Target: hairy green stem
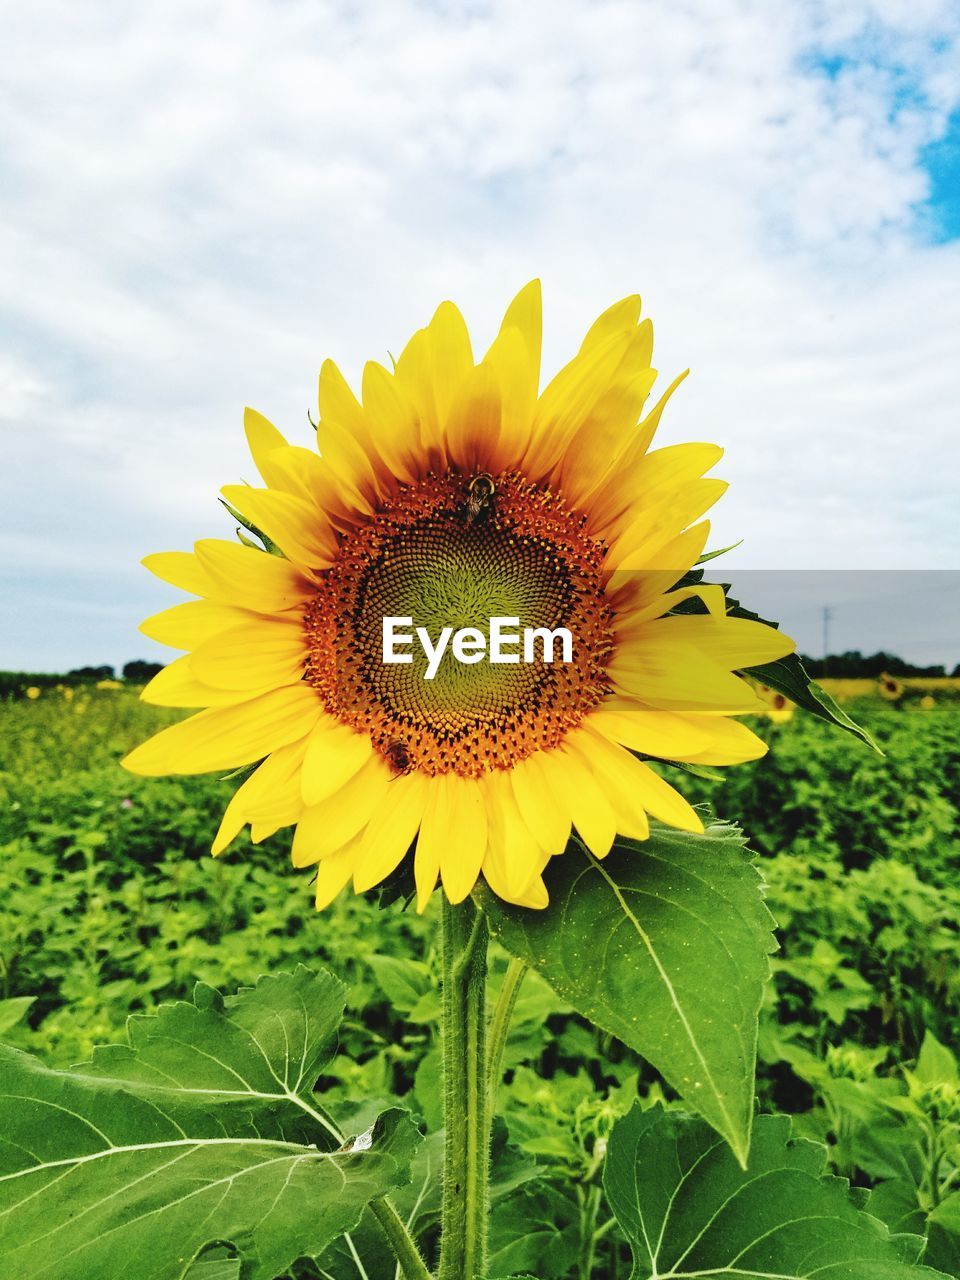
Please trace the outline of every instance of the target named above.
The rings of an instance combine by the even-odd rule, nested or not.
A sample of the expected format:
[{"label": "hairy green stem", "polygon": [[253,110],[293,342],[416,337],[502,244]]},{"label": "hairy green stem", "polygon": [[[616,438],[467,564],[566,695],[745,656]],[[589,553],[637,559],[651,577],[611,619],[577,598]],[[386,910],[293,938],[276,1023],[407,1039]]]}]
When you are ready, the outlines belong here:
[{"label": "hairy green stem", "polygon": [[405,1225],[396,1210],[387,1198],[370,1201],[369,1207],[384,1233],[396,1258],[402,1274],[405,1280],[430,1280],[429,1273]]},{"label": "hairy green stem", "polygon": [[492,1015],[489,1028],[487,1079],[488,1106],[491,1118],[495,1111],[496,1100],[502,1076],[502,1061],[512,1016],[522,981],[527,971],[526,963],[514,956],[510,962],[504,977]]},{"label": "hairy green stem", "polygon": [[579,1280],[590,1280],[593,1270],[597,1238],[596,1223],[600,1202],[600,1188],[595,1185],[585,1189],[578,1188],[578,1198],[580,1205],[580,1254],[578,1262],[578,1270]]},{"label": "hairy green stem", "polygon": [[444,897],[442,924],[442,1001],[441,1024],[445,1142],[440,1266],[437,1280],[484,1280],[486,1265],[490,1121],[487,1100],[485,1002],[487,928],[483,916],[469,900],[453,907]]}]

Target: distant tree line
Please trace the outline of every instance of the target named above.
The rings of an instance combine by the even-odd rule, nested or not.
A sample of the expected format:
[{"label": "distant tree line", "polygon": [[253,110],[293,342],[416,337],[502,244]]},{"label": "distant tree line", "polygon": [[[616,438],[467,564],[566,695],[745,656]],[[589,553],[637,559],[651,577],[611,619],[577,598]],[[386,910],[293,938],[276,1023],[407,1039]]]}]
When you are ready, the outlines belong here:
[{"label": "distant tree line", "polygon": [[[63,686],[75,687],[120,678],[130,685],[143,685],[162,669],[163,664],[142,660],[131,660],[123,666],[119,677],[113,665],[79,667],[64,673],[0,672],[0,698],[20,695],[31,686],[42,689]],[[942,677],[948,674],[945,665],[918,666],[883,651],[869,655],[854,650],[822,658],[802,657],[803,664],[812,677],[855,678],[877,678],[883,673],[899,677]],[[960,662],[949,674],[960,679]]]},{"label": "distant tree line", "polygon": [[[809,674],[815,678],[828,677],[849,679],[854,678],[875,678],[884,673],[899,677],[942,677],[948,674],[944,664],[921,666],[915,665],[895,655],[881,651],[870,655],[864,655],[860,650],[849,650],[843,653],[819,658],[802,657],[802,661]],[[949,673],[953,676],[960,676],[960,662]]]},{"label": "distant tree line", "polygon": [[141,660],[134,660],[124,664],[119,678],[114,666],[105,664],[100,666],[86,666],[73,669],[65,673],[0,672],[0,697],[22,694],[30,686],[42,689],[63,686],[74,687],[97,683],[104,680],[122,680],[133,685],[144,684],[162,669],[163,664]]}]

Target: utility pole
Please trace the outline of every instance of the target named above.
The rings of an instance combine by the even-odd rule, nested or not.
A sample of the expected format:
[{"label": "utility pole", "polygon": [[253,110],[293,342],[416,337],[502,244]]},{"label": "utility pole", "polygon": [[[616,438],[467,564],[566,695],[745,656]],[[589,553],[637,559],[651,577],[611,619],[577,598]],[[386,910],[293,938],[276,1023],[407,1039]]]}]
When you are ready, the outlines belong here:
[{"label": "utility pole", "polygon": [[824,606],[822,612],[822,636],[823,654],[825,665],[829,656],[829,626],[832,615],[832,610],[830,606]]}]

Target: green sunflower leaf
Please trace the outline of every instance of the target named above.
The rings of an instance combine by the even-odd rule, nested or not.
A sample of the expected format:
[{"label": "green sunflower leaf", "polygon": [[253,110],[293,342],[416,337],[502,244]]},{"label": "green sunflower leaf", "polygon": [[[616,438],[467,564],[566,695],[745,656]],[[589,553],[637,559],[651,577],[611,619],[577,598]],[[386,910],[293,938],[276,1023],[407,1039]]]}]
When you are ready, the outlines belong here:
[{"label": "green sunflower leaf", "polygon": [[[127,1044],[98,1049],[90,1062],[67,1071],[50,1070],[31,1055],[0,1047],[0,1216],[3,1222],[0,1274],[23,1280],[112,1280],[121,1274],[149,1280],[240,1274],[246,1280],[272,1280],[301,1256],[316,1256],[337,1236],[356,1225],[366,1204],[406,1183],[420,1135],[406,1112],[386,1110],[366,1132],[345,1142],[313,1098],[313,1085],[333,1053],[343,1005],[343,986],[329,975],[300,968],[296,973],[271,976],[228,1000],[200,984],[194,1002],[163,1006],[156,1015],[129,1019]],[[228,1252],[209,1257],[206,1244],[231,1245],[242,1261],[239,1273]]]},{"label": "green sunflower leaf", "polygon": [[960,1275],[960,1191],[953,1191],[940,1202],[927,1219],[927,1251],[923,1259],[933,1267],[941,1267],[951,1276]]},{"label": "green sunflower leaf", "polygon": [[[283,554],[278,546],[252,522],[224,499],[219,499],[221,504],[238,524],[237,535],[242,544],[257,550],[265,551],[269,554],[279,557]],[[260,541],[254,541],[244,535],[241,529],[245,529]]]},{"label": "green sunflower leaf", "polygon": [[656,826],[646,842],[620,841],[602,862],[575,844],[549,867],[546,877],[552,903],[544,912],[509,906],[483,887],[477,894],[493,935],[508,950],[538,971],[562,999],[600,1028],[613,1034],[647,1060],[730,1144],[742,1164],[747,1157],[752,1119],[758,1016],[769,967],[773,921],[762,899],[762,883],[737,828],[716,822],[699,836]]},{"label": "green sunflower leaf", "polygon": [[182,1273],[182,1280],[241,1280],[242,1272],[242,1261],[237,1257],[231,1257],[223,1250],[218,1248],[214,1253],[207,1252],[191,1261],[187,1270]]},{"label": "green sunflower leaf", "polygon": [[[747,674],[787,697],[803,709],[857,737],[879,754],[883,753],[869,732],[850,717],[827,691],[807,673],[798,654],[794,653],[771,663],[745,669]],[[730,595],[730,583],[721,583],[726,597],[728,616],[759,622],[779,631],[779,624],[761,616]],[[702,582],[704,578],[703,569],[693,569],[681,579],[677,586],[684,586]],[[675,613],[699,612],[704,609],[702,603],[694,599],[680,604]],[[706,560],[723,553],[717,552],[702,558]]]},{"label": "green sunflower leaf", "polygon": [[[747,673],[790,699],[799,706],[826,721],[844,729],[860,739],[880,755],[884,754],[868,731],[852,719],[826,690],[815,680],[809,676],[797,654],[792,654],[775,662],[748,669]],[[741,611],[734,616],[753,616]]]},{"label": "green sunflower leaf", "polygon": [[14,997],[0,1000],[0,1035],[4,1035],[16,1025],[21,1022],[35,1001],[35,997]]},{"label": "green sunflower leaf", "polygon": [[919,1235],[892,1234],[884,1224],[861,1207],[863,1198],[851,1193],[847,1180],[823,1176],[827,1150],[816,1143],[791,1139],[788,1116],[758,1117],[748,1166],[740,1169],[730,1152],[701,1120],[657,1107],[644,1111],[637,1103],[612,1129],[604,1169],[604,1188],[612,1210],[629,1241],[635,1259],[632,1280],[697,1280],[708,1277],[730,1280],[804,1280],[947,1280],[943,1273],[917,1264],[925,1242]]},{"label": "green sunflower leaf", "polygon": [[[798,654],[794,653],[774,662],[746,669],[747,674],[783,694],[800,707],[824,720],[853,734],[879,754],[883,754],[870,733],[851,718],[825,689],[807,673]],[[750,619],[779,630],[779,624],[763,618],[727,594],[728,614],[732,617]]]}]

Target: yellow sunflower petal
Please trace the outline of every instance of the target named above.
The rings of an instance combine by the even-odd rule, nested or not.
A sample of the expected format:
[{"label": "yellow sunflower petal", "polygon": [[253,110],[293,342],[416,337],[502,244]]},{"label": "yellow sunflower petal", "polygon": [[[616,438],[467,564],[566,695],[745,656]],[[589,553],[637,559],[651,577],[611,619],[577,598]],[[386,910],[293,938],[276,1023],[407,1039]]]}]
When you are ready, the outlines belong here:
[{"label": "yellow sunflower petal", "polygon": [[608,667],[608,673],[616,689],[650,706],[674,711],[710,711],[728,714],[745,714],[756,708],[757,697],[747,684],[693,645],[671,644],[662,637],[643,635],[620,645]]},{"label": "yellow sunflower petal", "polygon": [[323,860],[318,866],[315,884],[315,902],[317,910],[325,909],[339,894],[353,876],[358,854],[358,842],[354,842],[336,854]]},{"label": "yellow sunflower petal", "polygon": [[244,411],[244,429],[251,455],[264,483],[272,487],[285,488],[284,478],[275,472],[271,464],[271,455],[288,446],[288,442],[281,432],[261,414],[248,406]]},{"label": "yellow sunflower petal", "polygon": [[[408,409],[408,418],[414,430],[417,450],[425,451],[428,456],[442,459],[442,432],[433,385],[433,365],[431,340],[426,328],[414,332],[395,364],[395,382],[391,390]],[[385,395],[386,386],[367,388],[367,368],[380,369],[380,365],[371,365],[364,369],[363,404],[371,419],[377,420],[375,395]]]},{"label": "yellow sunflower petal", "polygon": [[338,489],[336,479],[331,470],[315,451],[302,446],[284,445],[271,452],[264,463],[271,477],[270,488],[280,493],[287,494],[318,507],[325,518],[329,518],[333,511],[341,512],[346,508],[343,496]]},{"label": "yellow sunflower petal", "polygon": [[337,792],[372,758],[373,750],[369,737],[356,731],[325,714],[316,724],[306,751],[302,775],[302,792],[305,803],[310,806],[319,804]]},{"label": "yellow sunflower petal", "polygon": [[395,869],[405,855],[416,835],[423,817],[429,792],[430,779],[416,773],[395,778],[391,783],[390,800],[373,817],[361,837],[354,875],[355,892],[364,892],[379,883]]},{"label": "yellow sunflower petal", "polygon": [[646,369],[624,381],[616,383],[601,396],[570,441],[560,461],[558,472],[558,482],[568,501],[577,506],[587,506],[593,492],[598,488],[605,473],[618,459],[629,442],[629,433],[634,426],[656,376],[655,370]]},{"label": "yellow sunflower petal", "polygon": [[516,329],[522,337],[529,354],[532,377],[532,383],[535,400],[539,386],[542,344],[542,292],[540,279],[534,279],[524,286],[509,305],[503,319],[500,330],[501,334],[510,329]]},{"label": "yellow sunflower petal", "polygon": [[211,846],[211,852],[213,856],[218,856],[233,842],[247,824],[248,820],[245,811],[241,787],[231,798],[225,810]]},{"label": "yellow sunflower petal", "polygon": [[300,778],[309,735],[273,752],[256,770],[246,800],[246,809],[251,820],[261,824],[272,822],[279,826],[289,825],[299,820],[304,810],[300,786]]},{"label": "yellow sunflower petal", "polygon": [[537,872],[523,890],[517,891],[511,887],[508,881],[503,878],[501,863],[489,853],[483,862],[482,875],[492,891],[503,900],[514,905],[541,910],[549,904],[549,898],[542,876]]},{"label": "yellow sunflower petal", "polygon": [[[618,635],[627,634],[639,628],[641,624],[665,615],[687,600],[698,599],[705,607],[710,616],[721,619],[727,616],[727,602],[724,589],[720,584],[700,583],[680,588],[652,598],[648,604],[642,605],[644,593],[641,587],[647,573],[656,578],[658,570],[647,570],[632,576],[632,582],[623,586],[615,595],[617,615],[614,628]],[[705,529],[704,540],[709,530],[709,523],[705,522],[686,532],[693,533]],[[607,598],[615,597],[608,585]],[[669,561],[674,557],[663,557]]]},{"label": "yellow sunflower petal", "polygon": [[214,687],[231,690],[262,689],[295,683],[302,678],[307,652],[305,637],[300,620],[261,619],[243,623],[217,635],[201,644],[191,655],[191,665],[193,672],[199,680]]},{"label": "yellow sunflower petal", "polygon": [[141,564],[157,577],[171,585],[195,595],[202,596],[210,593],[211,583],[208,575],[196,554],[189,552],[175,551],[148,555],[142,559]]},{"label": "yellow sunflower petal", "polygon": [[488,846],[483,865],[484,874],[489,883],[503,886],[494,890],[509,900],[515,901],[522,896],[531,882],[542,870],[549,858],[537,837],[524,820],[514,796],[509,776],[506,772],[495,771],[484,778],[482,784],[487,815]]},{"label": "yellow sunflower petal", "polygon": [[549,895],[542,876],[537,876],[530,884],[521,896],[516,901],[516,905],[535,910],[544,910],[549,904]]},{"label": "yellow sunflower petal", "polygon": [[518,328],[513,327],[501,330],[484,359],[483,364],[493,369],[497,381],[501,408],[501,417],[497,434],[488,451],[487,469],[494,474],[515,468],[524,454],[529,441],[537,395],[535,368],[529,346]]},{"label": "yellow sunflower petal", "polygon": [[414,860],[418,913],[423,913],[440,876],[448,900],[457,904],[468,895],[477,881],[487,845],[487,821],[481,787],[452,773],[430,779]]},{"label": "yellow sunflower petal", "polygon": [[586,717],[586,722],[608,739],[640,753],[666,759],[685,759],[689,753],[707,749],[711,740],[707,731],[679,713],[642,707],[632,699],[621,697],[611,697],[606,699]]},{"label": "yellow sunflower petal", "polygon": [[632,518],[667,501],[694,480],[702,476],[722,458],[723,450],[717,445],[697,442],[664,447],[653,452],[644,451],[636,456],[633,447],[622,458],[603,485],[591,498],[589,516],[591,529],[597,532],[612,530],[617,535]]},{"label": "yellow sunflower petal", "polygon": [[561,853],[570,836],[571,821],[568,804],[558,802],[546,780],[540,755],[533,755],[522,761],[510,771],[510,780],[520,812],[529,828],[536,833],[549,853]]},{"label": "yellow sunflower petal", "polygon": [[581,345],[580,354],[585,354],[600,346],[612,336],[626,330],[634,330],[638,325],[641,309],[641,298],[637,294],[628,296],[607,308],[590,327]]},{"label": "yellow sunflower petal", "polygon": [[373,443],[387,472],[398,480],[407,483],[415,481],[421,473],[422,465],[420,438],[422,413],[405,390],[399,379],[399,364],[397,378],[376,362],[369,362],[364,366],[362,391],[364,409],[376,426]]},{"label": "yellow sunflower petal", "polygon": [[224,689],[211,686],[200,679],[195,669],[190,655],[185,655],[167,665],[149,681],[140,694],[142,700],[151,705],[186,708],[200,708],[232,705],[247,701],[277,686],[268,679],[259,686],[253,685],[246,689]]},{"label": "yellow sunflower petal", "polygon": [[[664,543],[657,555],[655,565],[646,565],[642,571],[620,575],[620,580],[615,587],[610,580],[607,585],[608,598],[615,598],[616,615],[614,625],[616,632],[622,634],[646,620],[660,616],[688,596],[668,595],[669,590],[696,564],[703,553],[710,530],[709,521],[703,521]],[[712,585],[696,584],[696,588],[680,589],[707,593],[706,600],[716,600],[712,593],[719,591],[721,617],[726,611],[723,589]]]},{"label": "yellow sunflower petal", "polygon": [[[640,434],[649,441],[654,435],[666,406],[672,396],[691,371],[687,369],[674,378],[656,404],[640,424]],[[644,451],[648,446],[644,444]]]},{"label": "yellow sunflower petal", "polygon": [[289,561],[237,543],[216,539],[204,539],[195,544],[196,559],[205,576],[208,585],[204,592],[214,600],[265,613],[271,613],[291,609],[309,599],[315,591],[313,583]]},{"label": "yellow sunflower petal", "polygon": [[245,610],[207,600],[185,601],[149,617],[139,627],[141,633],[158,642],[173,648],[191,650],[212,637],[232,627],[251,620],[254,615]]},{"label": "yellow sunflower petal", "polygon": [[462,382],[450,408],[447,423],[447,449],[451,461],[462,470],[468,473],[491,465],[489,459],[496,456],[501,420],[501,409],[499,385],[493,367],[483,362],[468,373]]},{"label": "yellow sunflower petal", "polygon": [[477,881],[487,845],[487,821],[483,798],[478,787],[469,780],[451,774],[446,776],[439,806],[433,816],[433,824],[446,830],[447,839],[440,851],[440,876],[448,900],[455,904],[465,900]]},{"label": "yellow sunflower petal", "polygon": [[369,423],[362,407],[334,362],[328,359],[321,366],[318,388],[318,403],[321,422],[329,421],[338,424],[351,434],[363,448],[369,452]]},{"label": "yellow sunflower petal", "polygon": [[295,495],[270,489],[257,489],[242,485],[227,485],[220,490],[228,503],[243,514],[293,561],[310,568],[326,568],[331,565],[337,549],[336,537],[324,513],[315,505]]},{"label": "yellow sunflower petal", "polygon": [[333,855],[360,833],[373,815],[387,801],[389,784],[393,775],[381,757],[374,756],[334,793],[324,800],[305,809],[298,823],[292,846],[292,860],[295,868],[310,865]]},{"label": "yellow sunflower petal", "polygon": [[537,480],[547,475],[563,456],[570,441],[606,390],[610,378],[623,356],[631,340],[631,331],[625,330],[611,335],[583,355],[579,355],[559,372],[543,392],[535,410],[530,442],[523,460],[523,468],[529,479]]},{"label": "yellow sunflower petal", "polygon": [[695,833],[703,833],[703,824],[701,818],[683,797],[658,774],[642,761],[634,760],[637,794],[646,811],[659,820],[676,828]]},{"label": "yellow sunflower petal", "polygon": [[121,764],[133,773],[149,776],[204,773],[233,768],[259,760],[273,751],[306,735],[321,715],[321,705],[313,690],[302,684],[271,691],[238,705],[207,710],[163,730],[128,754]]},{"label": "yellow sunflower petal", "polygon": [[255,843],[264,830],[274,831],[297,820],[303,808],[299,793],[299,778],[306,742],[305,738],[272,752],[238,788],[228,805],[211,849],[214,856],[219,856],[248,822],[256,822],[258,830],[253,836]]},{"label": "yellow sunflower petal", "polygon": [[585,845],[598,858],[606,857],[616,836],[616,814],[602,787],[590,771],[577,761],[576,757],[565,751],[562,745],[559,749],[543,753],[541,758],[545,776],[557,803],[569,805],[573,823]]},{"label": "yellow sunflower petal", "polygon": [[615,812],[617,830],[622,836],[644,841],[649,836],[649,825],[644,807],[637,794],[636,777],[633,766],[639,762],[627,751],[582,724],[565,739],[564,750],[573,755],[594,777],[601,785]]},{"label": "yellow sunflower petal", "polygon": [[439,425],[443,429],[463,381],[474,367],[471,342],[465,321],[458,308],[448,300],[438,307],[426,331],[430,341],[433,391]]},{"label": "yellow sunflower petal", "polygon": [[[663,649],[673,645],[697,647],[709,656],[710,662],[734,670],[761,665],[781,659],[796,650],[795,642],[783,633],[759,621],[730,617],[719,618],[705,615],[674,615],[645,623],[636,640],[639,646],[658,645]],[[622,638],[622,653],[630,653],[631,639],[629,635]]]},{"label": "yellow sunflower petal", "polygon": [[725,717],[704,715],[688,715],[683,717],[705,733],[708,738],[708,746],[690,755],[677,755],[672,758],[694,763],[717,766],[738,764],[761,758],[768,750],[768,745],[747,726],[739,721]]},{"label": "yellow sunflower petal", "polygon": [[355,514],[368,514],[372,512],[379,488],[374,468],[368,454],[347,429],[334,422],[321,422],[317,432],[318,449],[322,459],[328,470],[342,503],[348,504]]}]

